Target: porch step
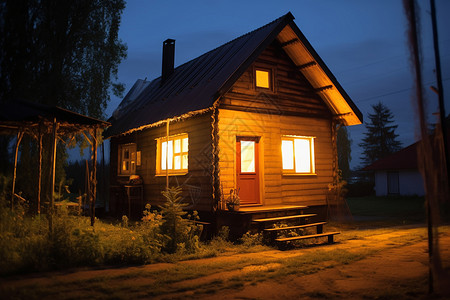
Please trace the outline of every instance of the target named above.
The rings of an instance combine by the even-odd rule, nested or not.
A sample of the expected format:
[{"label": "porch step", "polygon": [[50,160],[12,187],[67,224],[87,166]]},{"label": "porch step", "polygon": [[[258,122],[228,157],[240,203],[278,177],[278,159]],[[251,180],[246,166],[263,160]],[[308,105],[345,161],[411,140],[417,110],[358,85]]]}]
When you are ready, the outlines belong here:
[{"label": "porch step", "polygon": [[278,232],[284,230],[288,230],[304,228],[317,226],[317,233],[322,233],[323,231],[323,225],[324,225],[328,222],[319,222],[317,223],[312,223],[301,225],[284,227],[276,228],[272,228],[264,229],[265,232]]},{"label": "porch step", "polygon": [[273,213],[284,212],[295,211],[302,211],[308,208],[308,206],[296,205],[279,205],[257,206],[245,206],[241,205],[239,210],[238,213],[245,214],[252,214]]},{"label": "porch step", "polygon": [[340,234],[340,232],[329,232],[325,233],[315,234],[310,235],[298,236],[294,237],[280,238],[276,238],[275,241],[280,246],[287,242],[292,241],[299,240],[316,238],[323,237],[328,237],[328,242],[329,244],[334,243],[334,236],[338,234]]},{"label": "porch step", "polygon": [[287,220],[300,219],[304,218],[313,217],[317,215],[318,214],[300,214],[302,215],[297,215],[285,216],[269,218],[257,219],[252,220],[252,222],[259,223],[264,223],[282,221]]}]

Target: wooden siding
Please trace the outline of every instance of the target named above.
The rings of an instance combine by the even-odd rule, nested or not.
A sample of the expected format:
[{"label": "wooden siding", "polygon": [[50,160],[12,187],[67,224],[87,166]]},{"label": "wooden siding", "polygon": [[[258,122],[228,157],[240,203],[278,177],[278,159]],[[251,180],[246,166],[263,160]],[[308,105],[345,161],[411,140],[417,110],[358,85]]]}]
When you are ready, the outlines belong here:
[{"label": "wooden siding", "polygon": [[[218,125],[219,135],[219,162],[220,182],[225,192],[236,186],[236,136],[260,136],[260,162],[261,203],[265,205],[287,204],[310,205],[325,205],[328,186],[332,181],[332,161],[331,124],[329,120],[290,116],[272,115],[247,112],[239,112],[220,108]],[[315,136],[315,157],[316,175],[282,175],[281,139],[283,135]]]},{"label": "wooden siding", "polygon": [[[317,95],[315,90],[309,83],[282,49],[280,45],[276,41],[268,47],[261,54],[236,82],[230,90],[222,97],[220,105],[221,108],[243,111],[249,111],[263,113],[283,115],[293,115],[329,119],[331,115],[330,111],[321,98]],[[256,68],[261,68],[267,70],[271,70],[273,89],[268,89],[256,88],[254,76]]]},{"label": "wooden siding", "polygon": [[[259,150],[261,203],[265,205],[294,204],[313,206],[326,204],[326,195],[328,184],[332,182],[332,166],[333,156],[331,140],[331,112],[309,83],[281,48],[277,41],[266,48],[256,60],[221,99],[217,111],[218,167],[215,185],[216,192],[220,183],[225,193],[236,186],[236,136],[261,136]],[[171,185],[183,185],[186,202],[191,203],[194,189],[199,188],[201,192],[193,208],[202,211],[213,211],[213,184],[211,176],[213,170],[212,141],[212,112],[203,115],[172,123],[170,127],[170,135],[188,133],[189,137],[189,174],[169,177]],[[118,144],[136,143],[138,151],[142,152],[142,165],[136,167],[136,173],[142,176],[144,183],[144,199],[154,205],[159,205],[164,202],[160,192],[165,189],[165,176],[156,176],[156,139],[166,135],[165,126],[160,126],[111,139],[111,185],[123,184],[129,177],[117,176]],[[283,135],[314,136],[314,142],[316,175],[282,175],[281,139]],[[272,89],[255,88],[254,75],[256,68],[269,69],[272,75]]]},{"label": "wooden siding", "polygon": [[[265,205],[287,204],[312,205],[325,205],[328,186],[332,181],[332,164],[333,156],[331,140],[331,114],[328,108],[316,93],[309,83],[281,48],[277,41],[265,49],[248,70],[239,78],[231,89],[221,99],[219,107],[218,125],[219,147],[219,167],[220,181],[225,192],[236,186],[236,136],[261,136],[260,144],[261,191],[261,203]],[[282,175],[281,139],[282,135],[315,136],[315,161],[316,175]],[[255,87],[254,76],[256,67],[271,70],[273,88],[268,90]]]},{"label": "wooden siding", "polygon": [[[169,135],[174,135],[184,133],[188,134],[189,141],[188,164],[188,174],[182,175],[170,176],[170,186],[182,185],[183,189],[184,201],[189,204],[196,203],[190,209],[211,211],[212,195],[211,163],[212,159],[212,122],[211,113],[207,113],[200,116],[193,117],[184,121],[172,122],[169,127],[170,131]],[[121,136],[111,138],[111,185],[122,185],[128,180],[128,176],[118,176],[117,168],[118,166],[118,145],[122,144],[133,143],[137,144],[137,151],[141,151],[141,166],[136,166],[136,174],[140,175],[143,179],[144,187],[144,201],[153,205],[160,205],[164,202],[161,193],[165,188],[166,184],[166,177],[163,175],[156,175],[156,159],[157,143],[155,139],[166,136],[166,125],[158,127],[132,133],[132,134]]]}]

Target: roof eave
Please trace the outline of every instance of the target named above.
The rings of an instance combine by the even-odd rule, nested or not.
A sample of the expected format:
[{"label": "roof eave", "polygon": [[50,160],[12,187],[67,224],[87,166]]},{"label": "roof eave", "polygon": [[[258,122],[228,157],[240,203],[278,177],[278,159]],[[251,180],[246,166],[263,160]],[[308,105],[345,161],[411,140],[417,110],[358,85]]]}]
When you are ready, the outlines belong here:
[{"label": "roof eave", "polygon": [[173,122],[180,121],[206,113],[214,109],[214,104],[213,106],[203,109],[186,113],[179,116],[176,116],[169,118],[164,119],[150,124],[146,124],[138,127],[132,128],[124,132],[116,133],[106,132],[103,137],[104,139],[108,139],[114,137],[122,136],[134,133],[135,132],[159,126],[166,123],[167,122]]},{"label": "roof eave", "polygon": [[319,95],[326,103],[334,115],[346,125],[357,125],[363,123],[363,115],[339,83],[323,61],[300,30],[294,22],[290,20],[277,37],[278,41],[282,44],[285,44],[284,50],[291,58],[303,74],[317,91]]}]

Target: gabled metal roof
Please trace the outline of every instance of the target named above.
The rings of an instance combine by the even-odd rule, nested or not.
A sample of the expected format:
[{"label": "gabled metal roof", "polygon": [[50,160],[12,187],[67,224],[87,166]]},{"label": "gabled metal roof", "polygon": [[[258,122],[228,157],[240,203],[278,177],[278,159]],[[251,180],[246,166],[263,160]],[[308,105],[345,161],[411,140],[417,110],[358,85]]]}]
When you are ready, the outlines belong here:
[{"label": "gabled metal roof", "polygon": [[[333,113],[347,125],[360,124],[362,120],[362,115],[317,54],[295,24],[291,12],[262,27],[233,40],[178,67],[162,86],[160,77],[150,82],[138,80],[132,88],[109,120],[113,125],[105,131],[105,137],[124,134],[154,126],[165,120],[190,116],[210,110],[213,106],[216,100],[229,90],[234,83],[246,70],[268,45],[276,39],[283,45],[287,53],[298,66],[302,66],[305,61],[309,62],[313,60],[316,64],[314,72],[310,72],[307,67],[299,69],[316,89],[320,90],[319,94]],[[324,83],[330,91],[322,90]],[[298,42],[291,40],[296,38]]]}]

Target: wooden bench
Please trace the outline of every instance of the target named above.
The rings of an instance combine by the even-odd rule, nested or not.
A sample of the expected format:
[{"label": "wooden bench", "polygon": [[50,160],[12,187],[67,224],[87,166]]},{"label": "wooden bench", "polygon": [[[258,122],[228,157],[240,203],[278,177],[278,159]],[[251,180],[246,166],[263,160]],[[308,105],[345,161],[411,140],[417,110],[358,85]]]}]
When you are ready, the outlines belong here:
[{"label": "wooden bench", "polygon": [[323,233],[310,235],[298,236],[294,237],[280,238],[275,239],[275,241],[279,247],[286,244],[286,242],[299,240],[317,238],[324,237],[328,237],[328,243],[330,244],[334,243],[334,236],[338,234],[340,234],[340,232],[326,232],[328,233]]},{"label": "wooden bench", "polygon": [[273,241],[275,240],[278,232],[286,230],[292,230],[305,228],[312,227],[317,227],[316,233],[319,234],[323,233],[323,226],[328,222],[316,222],[318,223],[313,223],[300,225],[283,227],[276,228],[272,228],[264,229],[264,235],[271,239]]}]

